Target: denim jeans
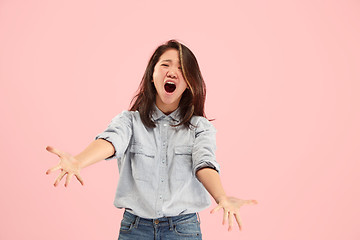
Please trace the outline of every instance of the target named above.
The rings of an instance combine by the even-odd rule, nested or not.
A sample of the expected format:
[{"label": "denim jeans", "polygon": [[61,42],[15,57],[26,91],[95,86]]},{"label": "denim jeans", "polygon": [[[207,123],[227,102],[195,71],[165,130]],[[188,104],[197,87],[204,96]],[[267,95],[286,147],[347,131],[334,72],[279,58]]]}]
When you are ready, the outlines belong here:
[{"label": "denim jeans", "polygon": [[121,224],[119,236],[118,240],[179,240],[177,239],[186,240],[201,240],[202,236],[200,228],[200,219],[197,218],[198,214],[195,213],[182,215],[171,217],[164,217],[156,219],[149,219],[141,218],[126,211],[125,212]]}]

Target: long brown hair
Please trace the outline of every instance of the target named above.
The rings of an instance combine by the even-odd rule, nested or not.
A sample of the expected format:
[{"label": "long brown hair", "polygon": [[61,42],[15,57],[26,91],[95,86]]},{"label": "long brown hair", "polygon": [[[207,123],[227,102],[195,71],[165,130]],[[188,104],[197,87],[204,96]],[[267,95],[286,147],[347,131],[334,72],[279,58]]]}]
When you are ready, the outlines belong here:
[{"label": "long brown hair", "polygon": [[160,57],[167,49],[176,49],[179,53],[179,58],[183,76],[189,88],[186,89],[183,93],[179,104],[181,120],[176,126],[183,124],[187,127],[191,126],[190,120],[193,115],[206,117],[204,110],[204,106],[206,95],[206,87],[196,58],[189,48],[175,40],[170,40],[159,46],[154,52],[149,61],[139,87],[138,92],[131,102],[132,104],[129,111],[139,111],[141,119],[145,126],[152,128],[156,126],[151,117],[154,110],[153,106],[156,98],[156,90],[152,81],[154,68]]}]

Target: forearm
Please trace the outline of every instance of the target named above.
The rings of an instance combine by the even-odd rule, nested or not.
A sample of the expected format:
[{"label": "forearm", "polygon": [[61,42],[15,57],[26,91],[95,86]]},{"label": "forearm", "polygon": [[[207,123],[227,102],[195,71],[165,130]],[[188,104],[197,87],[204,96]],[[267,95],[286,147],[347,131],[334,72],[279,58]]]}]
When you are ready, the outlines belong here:
[{"label": "forearm", "polygon": [[196,174],[198,176],[197,177],[217,203],[219,203],[220,199],[226,197],[226,194],[222,186],[219,174],[216,170],[209,168],[205,168],[198,170]]},{"label": "forearm", "polygon": [[113,155],[115,151],[113,145],[109,142],[103,139],[97,139],[89,144],[89,146],[80,153],[79,154],[75,156],[75,158],[79,163],[79,165],[81,169],[91,165]]}]

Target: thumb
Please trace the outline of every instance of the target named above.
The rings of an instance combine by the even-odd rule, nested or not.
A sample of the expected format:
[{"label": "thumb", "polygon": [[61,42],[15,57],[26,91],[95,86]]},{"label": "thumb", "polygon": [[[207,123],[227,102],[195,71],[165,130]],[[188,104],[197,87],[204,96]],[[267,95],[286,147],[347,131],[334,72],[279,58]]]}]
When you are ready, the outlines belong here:
[{"label": "thumb", "polygon": [[59,157],[61,157],[62,154],[61,151],[51,146],[47,146],[46,149],[48,151],[55,154]]},{"label": "thumb", "polygon": [[211,210],[210,214],[211,212],[211,214],[216,212],[223,207],[219,205],[218,206]]}]

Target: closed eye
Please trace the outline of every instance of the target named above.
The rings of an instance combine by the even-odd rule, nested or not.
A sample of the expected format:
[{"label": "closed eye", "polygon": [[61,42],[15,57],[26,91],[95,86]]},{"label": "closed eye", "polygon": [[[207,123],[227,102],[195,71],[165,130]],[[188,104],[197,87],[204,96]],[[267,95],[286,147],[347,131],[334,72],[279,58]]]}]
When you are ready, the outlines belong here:
[{"label": "closed eye", "polygon": [[167,66],[168,67],[170,65],[166,64],[161,64],[161,66]]}]

